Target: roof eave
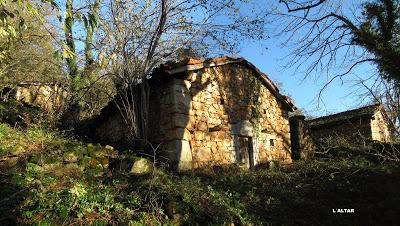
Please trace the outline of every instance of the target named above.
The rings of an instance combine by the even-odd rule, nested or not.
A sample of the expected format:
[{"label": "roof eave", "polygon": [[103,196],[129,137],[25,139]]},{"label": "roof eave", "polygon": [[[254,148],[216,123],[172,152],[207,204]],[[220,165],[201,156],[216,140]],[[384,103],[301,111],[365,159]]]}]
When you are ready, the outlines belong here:
[{"label": "roof eave", "polygon": [[168,69],[164,69],[165,72],[170,75],[178,74],[190,71],[194,71],[202,69],[208,67],[213,67],[236,63],[241,63],[243,62],[252,69],[256,71],[256,73],[260,75],[261,80],[265,83],[267,87],[277,98],[280,102],[284,104],[289,111],[294,111],[296,108],[292,102],[287,100],[287,97],[279,93],[279,90],[273,82],[263,73],[256,67],[252,64],[243,58],[231,58],[233,59],[222,61],[216,61],[218,62],[210,61],[205,61],[201,63],[196,64],[179,66],[174,68]]}]

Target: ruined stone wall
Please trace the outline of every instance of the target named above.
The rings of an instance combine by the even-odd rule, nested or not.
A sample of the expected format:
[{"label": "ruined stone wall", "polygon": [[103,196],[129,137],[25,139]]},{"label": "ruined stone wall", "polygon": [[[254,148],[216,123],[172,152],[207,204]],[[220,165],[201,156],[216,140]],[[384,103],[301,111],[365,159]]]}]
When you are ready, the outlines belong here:
[{"label": "ruined stone wall", "polygon": [[314,139],[317,143],[325,145],[336,145],[339,143],[343,144],[347,142],[349,144],[354,144],[358,145],[363,143],[372,139],[371,123],[371,119],[367,117],[368,118],[360,118],[351,120],[344,122],[339,122],[335,124],[316,126],[314,126],[311,128]]},{"label": "ruined stone wall", "polygon": [[385,142],[391,141],[393,136],[393,132],[389,125],[387,120],[384,116],[382,112],[383,111],[377,111],[374,115],[372,121],[371,120],[372,139],[375,140]]},{"label": "ruined stone wall", "polygon": [[67,92],[61,87],[57,85],[28,85],[24,86],[19,86],[15,88],[15,99],[46,109],[50,111],[59,111],[65,101],[67,97]]},{"label": "ruined stone wall", "polygon": [[117,147],[124,146],[128,146],[132,144],[132,142],[129,137],[129,129],[119,111],[116,111],[115,113],[103,121],[99,123],[96,122],[96,126],[94,130],[94,138],[100,141],[105,144],[109,144]]},{"label": "ruined stone wall", "polygon": [[305,160],[313,159],[316,147],[314,140],[312,139],[312,134],[307,122],[305,120],[305,116],[301,115],[295,115],[290,118],[290,128],[291,142],[292,158],[298,160],[298,159]]},{"label": "ruined stone wall", "polygon": [[[159,114],[153,114],[152,138],[153,142],[162,142],[165,155],[173,161],[177,162],[180,169],[198,167],[208,164],[217,164],[238,163],[250,167],[248,162],[251,158],[254,165],[273,160],[291,162],[290,147],[290,131],[288,117],[288,112],[276,98],[262,83],[253,70],[238,64],[230,64],[222,66],[207,68],[194,72],[190,72],[180,79],[172,78],[156,96],[158,100],[151,103],[158,103],[153,108],[159,110]],[[255,150],[248,156],[243,156],[243,150],[251,149]]]}]

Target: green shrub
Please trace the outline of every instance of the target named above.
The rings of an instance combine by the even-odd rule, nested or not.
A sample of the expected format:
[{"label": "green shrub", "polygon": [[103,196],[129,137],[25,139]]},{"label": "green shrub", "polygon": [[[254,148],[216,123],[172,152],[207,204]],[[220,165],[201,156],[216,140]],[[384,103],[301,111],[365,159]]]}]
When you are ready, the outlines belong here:
[{"label": "green shrub", "polygon": [[[396,164],[381,164],[361,156],[354,158],[338,158],[326,161],[316,160],[284,165],[277,164],[273,170],[263,168],[253,171],[246,171],[234,165],[209,167],[182,173],[174,173],[158,168],[150,175],[130,175],[128,172],[108,169],[109,155],[133,163],[134,157],[127,155],[118,155],[111,149],[95,144],[86,144],[48,130],[33,126],[25,130],[16,129],[4,124],[0,124],[0,143],[1,157],[18,156],[17,164],[13,167],[1,167],[5,161],[0,163],[0,185],[2,189],[0,196],[0,224],[39,224],[56,225],[67,224],[100,225],[229,225],[309,225],[323,224],[327,225],[348,224],[359,225],[382,224],[390,225],[396,223],[397,214],[400,210],[397,204],[400,199],[397,189],[400,185],[400,167]],[[333,208],[354,208],[358,215],[344,215],[339,218],[331,213]]]}]

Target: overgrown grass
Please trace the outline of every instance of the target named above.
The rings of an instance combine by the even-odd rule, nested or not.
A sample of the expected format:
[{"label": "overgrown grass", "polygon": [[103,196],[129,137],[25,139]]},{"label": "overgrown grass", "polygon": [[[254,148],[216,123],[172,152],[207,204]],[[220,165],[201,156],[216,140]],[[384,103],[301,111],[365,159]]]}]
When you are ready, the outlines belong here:
[{"label": "overgrown grass", "polygon": [[[0,195],[0,225],[11,224],[69,225],[73,224],[92,225],[225,225],[323,225],[394,225],[399,222],[400,182],[400,169],[398,165],[378,164],[362,158],[301,162],[285,166],[278,166],[272,169],[261,169],[249,172],[234,166],[220,166],[200,169],[192,172],[175,173],[159,169],[148,175],[131,175],[125,170],[117,170],[114,163],[124,161],[133,163],[131,158],[99,145],[86,144],[53,132],[36,127],[31,127],[25,130],[16,129],[4,124],[0,124],[0,184],[2,191]],[[333,214],[332,208],[351,208],[355,210],[355,214]]]},{"label": "overgrown grass", "polygon": [[19,126],[25,126],[31,123],[38,123],[43,120],[45,113],[44,111],[37,107],[32,106],[23,102],[18,101],[10,99],[9,101],[4,101],[0,99],[0,120],[9,124],[13,126],[19,124]]}]

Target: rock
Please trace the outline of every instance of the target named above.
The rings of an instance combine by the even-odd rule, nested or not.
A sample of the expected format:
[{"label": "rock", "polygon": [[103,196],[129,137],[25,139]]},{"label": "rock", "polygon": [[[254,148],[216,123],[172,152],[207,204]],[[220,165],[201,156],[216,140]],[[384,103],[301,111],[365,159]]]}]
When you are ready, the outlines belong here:
[{"label": "rock", "polygon": [[181,225],[182,223],[182,216],[178,211],[177,207],[177,203],[173,201],[170,201],[166,206],[167,214],[172,220],[173,225]]},{"label": "rock", "polygon": [[206,162],[210,161],[211,153],[211,149],[209,148],[200,148],[196,150],[195,151],[195,157],[194,157],[196,161],[201,162]]},{"label": "rock", "polygon": [[253,127],[252,123],[247,120],[243,120],[233,126],[233,133],[238,135],[241,136],[248,136],[252,137],[253,135]]},{"label": "rock", "polygon": [[13,167],[18,165],[19,157],[11,157],[6,159],[1,159],[4,161],[0,161],[0,170],[6,169],[7,170],[8,170]]},{"label": "rock", "polygon": [[185,140],[182,140],[181,146],[180,157],[180,161],[178,165],[178,170],[188,170],[192,168],[192,157],[191,148],[189,142]]},{"label": "rock", "polygon": [[189,120],[189,115],[183,114],[176,113],[178,114],[173,114],[172,118],[173,124],[174,127],[185,128],[187,127]]},{"label": "rock", "polygon": [[197,110],[200,109],[201,109],[202,105],[201,103],[196,101],[197,102],[193,102],[193,109]]},{"label": "rock", "polygon": [[184,80],[184,84],[187,89],[190,89],[191,87],[191,82],[186,80]]},{"label": "rock", "polygon": [[166,150],[167,159],[173,163],[177,163],[178,165],[177,166],[178,170],[187,170],[192,168],[192,155],[191,148],[188,140],[174,140],[169,142],[165,145]]},{"label": "rock", "polygon": [[132,174],[138,175],[151,173],[153,169],[153,164],[150,160],[143,158],[139,158],[141,159],[136,160],[133,165],[130,171],[131,175]]},{"label": "rock", "polygon": [[118,152],[114,150],[112,146],[106,145],[108,146],[103,147],[101,146],[97,146],[91,151],[90,156],[97,158],[102,158],[107,157],[116,158],[118,156]]},{"label": "rock", "polygon": [[64,165],[64,164],[59,162],[57,163],[53,163],[45,164],[42,166],[42,170],[46,172],[53,172],[58,169],[63,167]]},{"label": "rock", "polygon": [[64,161],[68,163],[72,163],[77,162],[79,158],[78,155],[77,155],[73,152],[68,152],[64,154],[63,159]]},{"label": "rock", "polygon": [[205,133],[200,131],[194,131],[194,139],[198,141],[200,141],[204,139],[204,137]]},{"label": "rock", "polygon": [[106,144],[105,149],[115,150],[114,149],[112,146],[108,145],[107,146]]},{"label": "rock", "polygon": [[196,125],[196,129],[199,131],[203,131],[204,132],[208,131],[208,127],[206,122],[201,122]]},{"label": "rock", "polygon": [[196,73],[191,73],[190,76],[190,81],[192,82],[196,82],[196,81],[198,77],[197,78],[198,74]]},{"label": "rock", "polygon": [[101,164],[96,158],[87,156],[85,156],[81,159],[80,164],[81,166],[85,168],[91,168],[95,167],[100,164]]}]

